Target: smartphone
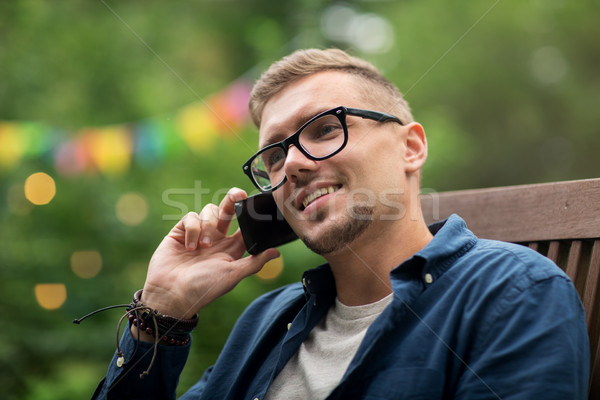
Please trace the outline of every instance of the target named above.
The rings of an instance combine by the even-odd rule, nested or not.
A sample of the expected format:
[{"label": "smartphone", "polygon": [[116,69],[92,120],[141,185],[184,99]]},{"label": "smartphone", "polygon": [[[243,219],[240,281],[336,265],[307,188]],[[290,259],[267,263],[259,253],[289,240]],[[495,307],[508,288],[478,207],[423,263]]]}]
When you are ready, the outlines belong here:
[{"label": "smartphone", "polygon": [[286,221],[276,205],[271,193],[259,193],[259,194],[251,196],[246,199],[235,203],[235,211],[239,226],[240,227],[246,248],[249,254],[257,254],[269,248],[279,246],[292,241],[298,238],[297,236]]}]

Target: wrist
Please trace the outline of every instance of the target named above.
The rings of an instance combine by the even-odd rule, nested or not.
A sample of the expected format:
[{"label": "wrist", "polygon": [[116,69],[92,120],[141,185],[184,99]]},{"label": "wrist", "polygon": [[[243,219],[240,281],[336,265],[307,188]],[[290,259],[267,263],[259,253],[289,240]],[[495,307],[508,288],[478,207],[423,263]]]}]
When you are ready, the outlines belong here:
[{"label": "wrist", "polygon": [[155,342],[155,338],[154,336],[147,333],[143,330],[142,330],[132,323],[130,325],[130,331],[133,339],[138,340],[145,342],[153,343]]},{"label": "wrist", "polygon": [[134,299],[137,295],[137,301],[142,304],[157,311],[161,314],[180,319],[192,319],[197,314],[189,305],[179,304],[181,302],[174,299],[170,298],[163,293],[155,293],[145,287],[143,290],[138,290],[134,295]]},{"label": "wrist", "polygon": [[163,314],[141,302],[143,290],[139,290],[134,294],[133,299],[128,309],[128,318],[131,324],[131,330],[134,338],[138,336],[145,341],[150,341],[159,342],[163,344],[175,345],[179,346],[188,344],[190,340],[190,335],[192,331],[198,324],[198,317],[195,313],[192,318],[188,319],[177,318]]}]

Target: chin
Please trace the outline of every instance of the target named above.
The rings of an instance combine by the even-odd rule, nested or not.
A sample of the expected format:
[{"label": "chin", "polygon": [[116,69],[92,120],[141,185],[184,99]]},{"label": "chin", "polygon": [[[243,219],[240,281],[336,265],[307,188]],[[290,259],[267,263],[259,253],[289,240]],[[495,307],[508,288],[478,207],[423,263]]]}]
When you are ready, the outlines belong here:
[{"label": "chin", "polygon": [[346,215],[345,221],[337,221],[330,227],[325,227],[324,233],[316,234],[299,234],[301,239],[310,250],[320,255],[335,254],[363,235],[373,223],[373,207],[353,207],[352,217]]}]

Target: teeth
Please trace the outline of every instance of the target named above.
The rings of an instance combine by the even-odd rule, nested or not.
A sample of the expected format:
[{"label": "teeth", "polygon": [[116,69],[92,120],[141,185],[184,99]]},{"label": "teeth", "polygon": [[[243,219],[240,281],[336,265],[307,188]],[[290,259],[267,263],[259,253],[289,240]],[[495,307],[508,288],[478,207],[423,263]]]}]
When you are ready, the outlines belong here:
[{"label": "teeth", "polygon": [[313,200],[326,194],[330,194],[335,192],[337,190],[332,186],[330,186],[326,188],[321,188],[316,190],[304,198],[302,204],[305,209],[309,203],[310,204]]}]

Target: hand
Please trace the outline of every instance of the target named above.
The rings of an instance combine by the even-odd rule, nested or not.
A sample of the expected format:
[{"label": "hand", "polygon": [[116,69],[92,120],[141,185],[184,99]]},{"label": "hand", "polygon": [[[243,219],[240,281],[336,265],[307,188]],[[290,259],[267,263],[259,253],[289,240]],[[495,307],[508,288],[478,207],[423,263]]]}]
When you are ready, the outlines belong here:
[{"label": "hand", "polygon": [[206,205],[199,215],[193,212],[186,214],[162,241],[151,259],[141,301],[148,306],[173,317],[189,319],[200,309],[232,289],[244,278],[259,271],[266,262],[279,256],[277,249],[269,249],[259,254],[242,258],[245,251],[245,246],[239,228],[232,236],[227,236],[230,223],[235,214],[234,203],[246,198],[247,194],[243,190],[232,188],[218,206],[211,204]]}]

